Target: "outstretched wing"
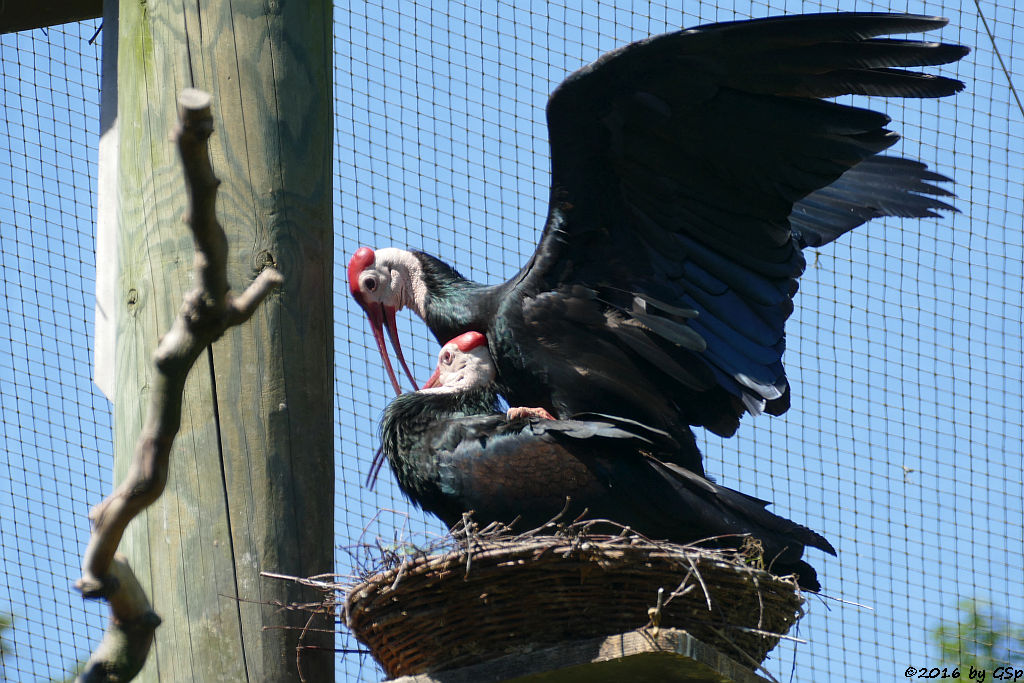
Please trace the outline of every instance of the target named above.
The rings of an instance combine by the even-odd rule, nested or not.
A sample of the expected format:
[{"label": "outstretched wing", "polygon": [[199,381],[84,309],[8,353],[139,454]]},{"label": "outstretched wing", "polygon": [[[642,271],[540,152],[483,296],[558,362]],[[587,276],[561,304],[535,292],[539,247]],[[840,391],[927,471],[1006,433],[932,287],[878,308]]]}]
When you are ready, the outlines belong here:
[{"label": "outstretched wing", "polygon": [[[547,110],[552,152],[552,195],[546,227],[535,256],[509,284],[522,290],[523,318],[538,331],[550,325],[549,343],[565,355],[595,353],[595,345],[612,341],[651,386],[660,386],[679,402],[689,421],[725,434],[733,432],[743,411],[780,413],[788,407],[788,388],[782,363],[785,324],[805,261],[800,249],[826,243],[871,218],[884,215],[933,216],[948,193],[932,183],[947,180],[917,162],[877,155],[898,140],[884,114],[822,100],[845,94],[937,98],[963,89],[961,81],[902,69],[953,62],[968,53],[964,46],[877,37],[940,28],[946,19],[911,15],[851,13],[784,17],[711,25],[650,38],[611,52],[567,78],[550,97]],[[577,313],[569,318],[558,299],[570,300]],[[594,371],[615,376],[616,368],[598,368]],[[636,379],[631,372],[620,372],[622,382]]]}]

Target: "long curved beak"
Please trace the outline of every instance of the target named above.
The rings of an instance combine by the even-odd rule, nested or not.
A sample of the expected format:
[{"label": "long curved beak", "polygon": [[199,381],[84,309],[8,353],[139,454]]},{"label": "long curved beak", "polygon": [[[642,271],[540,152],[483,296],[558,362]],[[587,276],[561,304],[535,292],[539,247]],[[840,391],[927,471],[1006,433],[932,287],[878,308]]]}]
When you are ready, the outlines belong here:
[{"label": "long curved beak", "polygon": [[396,310],[394,307],[386,306],[382,305],[385,320],[392,346],[402,367],[413,387],[416,387],[416,381],[404,357],[397,329]]},{"label": "long curved beak", "polygon": [[403,393],[390,359],[384,337],[384,328],[387,327],[391,343],[404,371],[414,387],[416,383],[404,357],[397,331],[396,308],[380,303],[369,303],[357,296],[357,301],[367,314],[373,335],[390,381],[397,395]]}]

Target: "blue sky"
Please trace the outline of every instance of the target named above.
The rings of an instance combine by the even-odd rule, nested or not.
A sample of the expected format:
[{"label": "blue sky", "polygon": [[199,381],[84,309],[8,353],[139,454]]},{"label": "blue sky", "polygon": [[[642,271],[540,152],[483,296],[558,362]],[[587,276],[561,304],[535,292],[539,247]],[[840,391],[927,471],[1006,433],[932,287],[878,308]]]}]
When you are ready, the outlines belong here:
[{"label": "blue sky", "polygon": [[[748,418],[735,439],[702,435],[709,470],[727,485],[775,501],[775,510],[824,533],[841,552],[837,560],[809,551],[829,595],[867,607],[811,598],[798,634],[807,644],[781,644],[767,668],[782,681],[897,679],[907,667],[938,664],[927,632],[965,597],[991,601],[1018,624],[1024,611],[1022,445],[1022,262],[1024,122],[974,5],[931,3],[734,3],[714,7],[683,1],[670,10],[646,3],[588,3],[567,8],[540,3],[461,5],[347,3],[335,11],[336,363],[338,572],[351,572],[353,544],[377,537],[423,539],[442,528],[407,506],[386,470],[372,493],[363,485],[390,390],[359,308],[345,296],[344,265],[357,246],[410,246],[434,253],[476,280],[495,282],[510,276],[532,252],[547,207],[548,161],[543,108],[549,92],[566,74],[620,44],[666,30],[719,20],[836,9],[911,11],[948,16],[951,25],[928,37],[971,45],[973,54],[940,72],[964,80],[968,91],[942,101],[860,101],[888,113],[904,139],[892,152],[917,158],[953,178],[961,213],[927,221],[874,221],[819,252],[812,252],[788,331],[787,368],[795,389],[793,407],[783,418]],[[103,613],[68,590],[87,534],[85,514],[111,485],[109,407],[90,382],[99,47],[86,45],[98,22],[1,38],[6,147],[0,151],[0,241],[5,267],[0,319],[8,331],[0,343],[0,563],[0,610],[16,614],[10,680],[47,680],[84,655],[101,634]],[[1024,55],[1012,28],[1024,20],[1009,2],[980,4],[1015,84],[1023,78]],[[421,324],[405,313],[399,318],[415,373],[427,377],[437,350]],[[378,680],[373,663],[353,655],[338,660],[338,680]]]}]

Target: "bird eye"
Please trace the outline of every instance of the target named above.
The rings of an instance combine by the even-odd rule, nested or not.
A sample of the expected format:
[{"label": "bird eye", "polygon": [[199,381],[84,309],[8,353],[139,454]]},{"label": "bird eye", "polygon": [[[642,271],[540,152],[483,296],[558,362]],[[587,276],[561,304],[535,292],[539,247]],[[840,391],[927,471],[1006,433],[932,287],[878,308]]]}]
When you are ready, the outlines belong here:
[{"label": "bird eye", "polygon": [[444,351],[441,356],[441,360],[442,364],[448,365],[452,362],[453,356],[452,352],[448,351]]},{"label": "bird eye", "polygon": [[363,280],[363,285],[365,289],[369,292],[374,292],[377,287],[377,282],[375,278],[371,277],[368,277]]}]

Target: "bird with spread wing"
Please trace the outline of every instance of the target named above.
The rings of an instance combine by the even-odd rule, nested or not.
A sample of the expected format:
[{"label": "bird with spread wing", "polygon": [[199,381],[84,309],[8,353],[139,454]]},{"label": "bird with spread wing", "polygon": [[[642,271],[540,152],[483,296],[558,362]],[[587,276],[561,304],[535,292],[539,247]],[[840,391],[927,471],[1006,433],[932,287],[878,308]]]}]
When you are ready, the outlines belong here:
[{"label": "bird with spread wing", "polygon": [[835,550],[819,533],[765,510],[768,503],[720,485],[670,462],[678,446],[667,434],[634,421],[609,415],[591,414],[557,421],[518,406],[504,413],[497,409],[496,371],[483,334],[468,331],[442,347],[435,373],[421,390],[400,395],[387,408],[381,425],[382,455],[388,462],[401,488],[410,499],[451,527],[461,521],[466,511],[482,526],[497,521],[520,530],[535,529],[556,518],[565,523],[578,519],[613,521],[653,539],[684,543],[700,541],[727,547],[738,547],[748,535],[760,541],[766,566],[779,575],[795,574],[803,589],[820,590],[815,570],[801,559],[806,545],[835,555]]},{"label": "bird with spread wing", "polygon": [[956,62],[969,51],[958,45],[888,37],[938,29],[946,19],[905,14],[843,13],[789,16],[714,24],[653,37],[610,52],[568,77],[552,94],[546,107],[551,149],[550,209],[535,254],[510,281],[488,287],[462,278],[454,268],[425,253],[392,248],[359,248],[347,267],[351,293],[368,315],[385,366],[397,393],[401,390],[386,349],[384,329],[410,379],[397,334],[395,311],[410,307],[441,342],[470,330],[485,333],[497,369],[496,386],[512,405],[540,407],[561,418],[582,412],[614,413],[665,432],[680,446],[671,461],[701,475],[704,469],[690,426],[703,426],[722,436],[733,434],[744,412],[780,414],[790,406],[790,388],[783,365],[784,329],[805,264],[804,248],[824,245],[873,217],[923,217],[954,209],[944,200],[950,193],[936,184],[948,180],[917,161],[879,154],[899,140],[882,113],[826,100],[848,94],[911,98],[945,97],[963,89],[961,81],[908,69]]}]

